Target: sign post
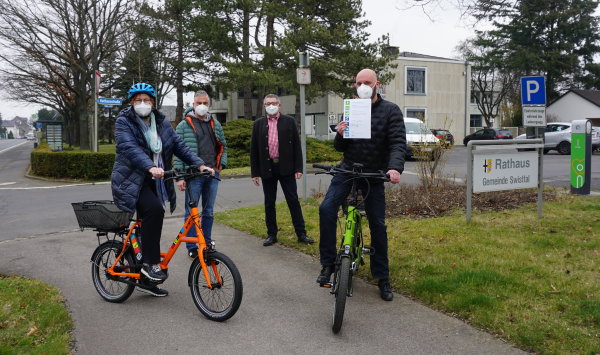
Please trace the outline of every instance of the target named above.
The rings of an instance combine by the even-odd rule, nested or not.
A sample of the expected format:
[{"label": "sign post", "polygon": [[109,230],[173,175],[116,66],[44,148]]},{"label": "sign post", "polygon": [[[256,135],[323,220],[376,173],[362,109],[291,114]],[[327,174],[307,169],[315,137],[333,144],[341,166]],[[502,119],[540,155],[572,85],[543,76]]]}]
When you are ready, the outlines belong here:
[{"label": "sign post", "polygon": [[592,154],[591,139],[592,125],[590,120],[575,120],[572,122],[571,135],[571,194],[590,194],[591,184],[591,161]]},{"label": "sign post", "polygon": [[300,84],[299,98],[300,104],[301,141],[301,145],[303,161],[302,182],[303,199],[307,199],[307,185],[306,181],[307,177],[306,158],[307,154],[306,149],[306,137],[305,102],[305,86],[311,83],[311,76],[310,69],[306,68],[309,64],[309,59],[308,52],[299,52],[299,67],[297,70],[297,83]]},{"label": "sign post", "polygon": [[[543,156],[540,151],[543,146],[543,140],[538,138],[530,140],[517,140],[513,141],[503,140],[486,141],[472,140],[467,145],[467,175],[466,218],[468,223],[471,219],[473,193],[538,187],[538,216],[542,218],[542,197],[543,185],[542,162]],[[538,148],[537,151],[519,151],[519,149]]]}]

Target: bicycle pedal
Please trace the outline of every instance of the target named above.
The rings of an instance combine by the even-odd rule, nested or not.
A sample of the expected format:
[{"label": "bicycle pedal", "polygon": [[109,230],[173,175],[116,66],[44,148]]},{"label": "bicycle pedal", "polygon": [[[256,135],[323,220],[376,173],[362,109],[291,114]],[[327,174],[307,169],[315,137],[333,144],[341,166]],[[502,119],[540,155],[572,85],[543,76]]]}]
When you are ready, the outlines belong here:
[{"label": "bicycle pedal", "polygon": [[329,282],[330,283],[320,283],[319,286],[322,287],[326,288],[330,288],[334,285],[333,284]]},{"label": "bicycle pedal", "polygon": [[364,246],[362,249],[362,253],[365,255],[374,255],[375,253],[375,249],[373,247],[369,246]]}]

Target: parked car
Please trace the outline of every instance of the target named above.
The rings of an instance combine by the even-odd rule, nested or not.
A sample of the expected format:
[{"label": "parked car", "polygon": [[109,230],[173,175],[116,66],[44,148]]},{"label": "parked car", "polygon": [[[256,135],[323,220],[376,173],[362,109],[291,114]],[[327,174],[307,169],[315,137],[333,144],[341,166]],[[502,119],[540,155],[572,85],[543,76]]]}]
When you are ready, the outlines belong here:
[{"label": "parked car", "polygon": [[512,133],[508,130],[504,129],[492,128],[484,128],[477,131],[467,136],[463,139],[463,144],[466,146],[470,140],[492,140],[509,139],[513,139]]},{"label": "parked car", "polygon": [[439,140],[441,145],[444,147],[448,148],[454,145],[454,137],[451,133],[450,131],[442,129],[431,129],[431,131]]},{"label": "parked car", "polygon": [[[571,140],[571,122],[554,122],[547,124],[544,134],[544,153],[547,153],[552,150],[557,150],[559,154],[564,155],[570,154]],[[526,134],[522,134],[515,139],[526,139]]]},{"label": "parked car", "polygon": [[600,151],[600,127],[596,126],[593,126],[592,129],[592,138],[591,136],[592,142],[592,152]]},{"label": "parked car", "polygon": [[421,156],[421,154],[430,156],[430,159],[434,159],[435,155],[434,154],[435,149],[440,147],[439,139],[434,136],[431,131],[421,120],[415,118],[405,117],[404,122],[406,130],[407,148],[406,158],[413,158]]}]

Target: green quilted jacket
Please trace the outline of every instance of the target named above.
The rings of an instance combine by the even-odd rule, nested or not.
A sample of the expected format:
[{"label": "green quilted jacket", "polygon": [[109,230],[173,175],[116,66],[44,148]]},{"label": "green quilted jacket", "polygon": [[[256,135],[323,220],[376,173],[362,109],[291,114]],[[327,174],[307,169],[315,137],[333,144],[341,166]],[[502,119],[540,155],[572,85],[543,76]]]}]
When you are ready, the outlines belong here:
[{"label": "green quilted jacket", "polygon": [[[177,133],[188,147],[197,155],[198,153],[198,143],[195,131],[195,127],[190,123],[193,116],[193,108],[188,108],[184,113],[184,120],[181,121],[176,128]],[[227,165],[227,145],[222,127],[219,121],[211,117],[210,122],[214,132],[217,144],[216,151],[216,166],[222,165],[223,170]],[[184,171],[189,166],[175,156],[173,168],[177,170]]]}]

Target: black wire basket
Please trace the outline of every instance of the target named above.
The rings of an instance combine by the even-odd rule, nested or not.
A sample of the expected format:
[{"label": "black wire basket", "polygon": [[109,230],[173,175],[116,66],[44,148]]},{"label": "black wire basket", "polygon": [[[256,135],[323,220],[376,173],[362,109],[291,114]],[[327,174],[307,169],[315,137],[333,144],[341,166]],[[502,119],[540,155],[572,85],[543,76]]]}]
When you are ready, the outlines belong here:
[{"label": "black wire basket", "polygon": [[128,227],[133,214],[121,210],[115,205],[113,201],[105,200],[99,201],[89,201],[74,203],[72,204],[80,229],[91,228],[103,231],[120,230]]}]

